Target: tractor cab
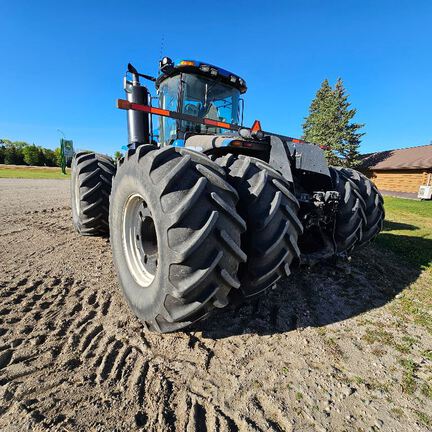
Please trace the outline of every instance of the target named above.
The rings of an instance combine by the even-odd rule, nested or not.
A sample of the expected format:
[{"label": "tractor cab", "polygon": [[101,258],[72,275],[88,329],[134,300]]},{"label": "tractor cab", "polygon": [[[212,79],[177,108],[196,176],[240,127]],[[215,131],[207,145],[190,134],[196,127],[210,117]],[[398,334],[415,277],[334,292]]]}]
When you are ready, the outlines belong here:
[{"label": "tractor cab", "polygon": [[[170,117],[160,116],[159,125],[159,145],[181,145],[188,136],[199,134],[225,134],[231,132],[217,125],[200,124],[196,122],[196,117],[213,120],[217,122],[242,125],[243,103],[241,96],[247,89],[245,81],[233,73],[209,64],[190,60],[173,61],[166,56],[159,63],[159,75],[156,82],[160,109],[174,111],[184,115],[181,120]],[[195,118],[190,121],[186,120],[188,115]]]}]

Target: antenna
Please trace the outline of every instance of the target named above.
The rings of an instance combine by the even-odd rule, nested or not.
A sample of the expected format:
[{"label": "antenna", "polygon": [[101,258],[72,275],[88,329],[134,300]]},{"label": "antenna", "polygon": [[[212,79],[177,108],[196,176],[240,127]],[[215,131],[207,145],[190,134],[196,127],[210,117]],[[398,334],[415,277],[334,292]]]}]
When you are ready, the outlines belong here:
[{"label": "antenna", "polygon": [[160,52],[158,61],[159,60],[163,57],[164,46],[165,38],[165,37],[164,33],[162,33],[161,39]]}]

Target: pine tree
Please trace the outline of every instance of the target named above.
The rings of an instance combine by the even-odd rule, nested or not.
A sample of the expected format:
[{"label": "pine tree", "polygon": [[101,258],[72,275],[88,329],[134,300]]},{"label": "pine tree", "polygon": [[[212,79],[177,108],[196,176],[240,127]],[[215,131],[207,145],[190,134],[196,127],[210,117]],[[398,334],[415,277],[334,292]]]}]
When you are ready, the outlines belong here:
[{"label": "pine tree", "polygon": [[337,163],[337,158],[333,150],[335,139],[337,132],[337,124],[336,119],[337,108],[335,95],[327,79],[322,82],[320,89],[317,92],[315,97],[310,106],[309,110],[309,114],[303,125],[303,139],[310,142],[318,144],[324,149],[327,160],[332,164]]},{"label": "pine tree", "polygon": [[357,132],[363,125],[350,122],[356,113],[355,109],[351,108],[342,80],[339,78],[333,90],[329,84],[328,79],[324,80],[309,108],[309,114],[303,125],[304,136],[304,140],[318,144],[324,149],[327,160],[332,165],[355,166],[358,159],[358,148],[360,144],[360,139],[365,134]]},{"label": "pine tree", "polygon": [[338,114],[337,116],[338,132],[339,137],[335,149],[341,159],[341,164],[345,166],[352,167],[357,165],[359,160],[359,152],[358,150],[361,142],[361,138],[365,133],[358,132],[365,124],[353,123],[351,121],[356,113],[356,109],[351,107],[342,79],[338,78],[335,87],[334,92],[337,103]]}]

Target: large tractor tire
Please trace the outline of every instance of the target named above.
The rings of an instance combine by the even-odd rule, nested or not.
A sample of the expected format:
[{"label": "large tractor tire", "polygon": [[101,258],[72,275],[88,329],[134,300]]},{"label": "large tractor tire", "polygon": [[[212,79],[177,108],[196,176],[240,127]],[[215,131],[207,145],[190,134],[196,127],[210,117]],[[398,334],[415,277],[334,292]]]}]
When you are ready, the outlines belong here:
[{"label": "large tractor tire", "polygon": [[357,186],[349,179],[341,175],[339,169],[334,167],[329,167],[329,170],[332,182],[332,190],[339,192],[339,200],[334,217],[333,222],[319,227],[306,228],[304,234],[300,239],[300,247],[302,254],[302,262],[309,265],[314,264],[323,260],[330,259],[340,256],[346,256],[350,254],[355,246],[362,238],[362,230],[364,222],[364,215],[362,205],[362,200]]},{"label": "large tractor tire", "polygon": [[357,186],[350,178],[341,174],[340,169],[333,167],[329,167],[330,172],[334,189],[339,192],[339,204],[336,216],[334,230],[334,242],[336,255],[349,254],[358,243],[362,241],[362,231],[364,223],[364,216],[361,196]]},{"label": "large tractor tire", "polygon": [[226,180],[224,170],[206,156],[184,148],[168,147],[160,149],[152,145],[144,145],[130,151],[120,163],[114,180],[110,203],[110,236],[114,263],[124,295],[131,309],[150,331],[165,332],[179,330],[205,317],[215,308],[221,308],[227,305],[230,291],[239,289],[240,284],[237,277],[238,265],[247,259],[240,246],[241,234],[246,230],[246,224],[236,211],[237,193]]},{"label": "large tractor tire", "polygon": [[289,275],[292,262],[301,255],[297,245],[297,239],[303,228],[297,216],[299,205],[297,200],[291,191],[291,185],[279,173],[266,163],[254,157],[227,155],[217,160],[218,164],[224,167],[228,173],[228,178],[239,194],[238,212],[246,220],[247,231],[242,238],[242,249],[247,253],[247,262],[240,265],[239,274],[242,297],[249,298],[257,295],[272,286],[281,278]]},{"label": "large tractor tire", "polygon": [[358,171],[347,168],[340,168],[339,170],[340,175],[348,179],[356,185],[360,193],[364,215],[362,233],[362,237],[356,246],[362,246],[372,241],[382,229],[385,216],[384,204],[382,196],[372,181]]},{"label": "large tractor tire", "polygon": [[112,159],[107,156],[95,153],[89,153],[77,153],[73,159],[72,164],[71,187],[71,201],[73,224],[77,232],[82,235],[103,235],[109,232],[109,198],[111,191],[113,177],[115,173],[115,165]]}]

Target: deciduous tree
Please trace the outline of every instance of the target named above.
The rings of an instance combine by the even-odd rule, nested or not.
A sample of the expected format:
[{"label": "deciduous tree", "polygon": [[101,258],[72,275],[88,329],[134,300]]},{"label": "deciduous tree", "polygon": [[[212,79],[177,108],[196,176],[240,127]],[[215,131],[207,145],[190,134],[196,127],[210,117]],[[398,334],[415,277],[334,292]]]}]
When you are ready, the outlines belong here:
[{"label": "deciduous tree", "polygon": [[116,151],[114,154],[114,159],[117,160],[121,159],[123,156],[123,155],[120,151]]}]

